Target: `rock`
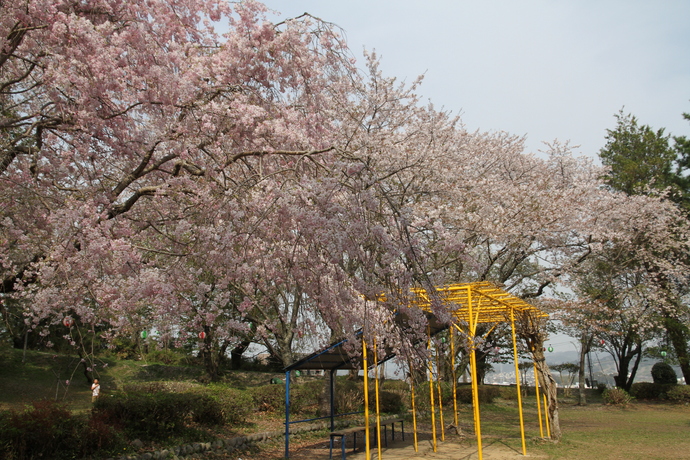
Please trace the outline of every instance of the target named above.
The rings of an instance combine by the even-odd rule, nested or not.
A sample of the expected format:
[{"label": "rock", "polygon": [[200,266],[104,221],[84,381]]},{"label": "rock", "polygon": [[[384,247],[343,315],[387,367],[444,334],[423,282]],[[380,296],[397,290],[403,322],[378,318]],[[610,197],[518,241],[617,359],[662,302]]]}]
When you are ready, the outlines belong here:
[{"label": "rock", "polygon": [[142,441],[138,439],[136,439],[131,442],[132,447],[139,449],[143,448],[144,445]]}]

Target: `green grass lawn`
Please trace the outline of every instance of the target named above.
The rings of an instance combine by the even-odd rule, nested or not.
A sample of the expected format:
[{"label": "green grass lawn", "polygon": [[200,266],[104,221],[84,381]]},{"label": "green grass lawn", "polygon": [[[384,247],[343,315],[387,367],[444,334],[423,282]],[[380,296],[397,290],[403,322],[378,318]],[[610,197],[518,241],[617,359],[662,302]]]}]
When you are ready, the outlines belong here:
[{"label": "green grass lawn", "polygon": [[648,459],[690,459],[690,407],[683,405],[673,405],[662,403],[652,403],[636,402],[625,407],[607,406],[597,404],[584,407],[572,406],[564,406],[560,412],[561,416],[562,440],[557,444],[536,444],[534,448],[554,459]]},{"label": "green grass lawn", "polygon": [[[559,411],[562,440],[557,443],[541,440],[535,402],[528,397],[523,405],[528,455],[542,458],[575,460],[608,459],[690,459],[690,406],[637,401],[626,406],[607,406],[597,397],[590,397],[588,406],[577,406],[569,398],[561,402]],[[521,451],[519,417],[515,401],[499,400],[493,404],[485,405],[481,408],[481,422],[482,436],[485,443],[498,439],[515,450]],[[460,410],[462,430],[470,436],[474,435],[471,408],[465,407]]]}]

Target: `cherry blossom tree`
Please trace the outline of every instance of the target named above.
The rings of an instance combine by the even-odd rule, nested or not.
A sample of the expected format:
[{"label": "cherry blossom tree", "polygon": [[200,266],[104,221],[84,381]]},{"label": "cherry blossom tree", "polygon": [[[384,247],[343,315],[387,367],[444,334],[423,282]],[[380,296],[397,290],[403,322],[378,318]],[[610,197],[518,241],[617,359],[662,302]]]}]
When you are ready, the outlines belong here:
[{"label": "cherry blossom tree", "polygon": [[[601,188],[602,170],[586,160],[573,157],[567,145],[553,143],[543,157],[524,153],[523,140],[505,133],[468,133],[458,118],[419,100],[420,79],[406,86],[381,73],[376,55],[365,56],[365,68],[358,71],[335,27],[307,15],[275,24],[265,19],[266,8],[256,1],[164,0],[133,4],[114,0],[3,2],[0,17],[0,90],[2,143],[0,147],[0,260],[4,290],[28,300],[33,321],[57,324],[71,314],[90,330],[112,329],[104,337],[152,328],[185,340],[205,333],[198,345],[212,378],[225,351],[252,340],[262,341],[285,365],[294,359],[295,341],[309,335],[322,344],[335,336],[353,338],[360,328],[392,349],[407,349],[423,336],[427,318],[411,311],[404,332],[393,318],[414,285],[427,288],[458,281],[491,280],[520,296],[537,297],[557,283],[567,283],[585,259],[611,240],[625,244],[641,231],[657,236],[638,255],[656,264],[658,251],[683,241],[682,234],[670,234],[662,224],[673,217],[656,199],[625,197]],[[451,319],[441,302],[431,303],[441,320]],[[660,261],[662,272],[677,275],[681,270]]]},{"label": "cherry blossom tree", "polygon": [[[221,194],[249,186],[240,172],[261,166],[264,155],[279,155],[287,160],[328,150],[328,139],[333,127],[327,106],[339,86],[349,86],[356,73],[334,28],[306,16],[274,25],[264,18],[265,8],[257,2],[167,1],[131,5],[117,1],[69,2],[3,2],[0,36],[4,37],[0,59],[3,138],[0,149],[2,210],[3,290],[13,290],[17,280],[23,280],[35,296],[36,317],[72,310],[87,321],[107,321],[119,325],[178,303],[171,288],[175,281],[156,263],[145,243],[147,232],[155,232],[161,220],[183,216],[174,200],[183,195],[203,196],[213,183]],[[222,22],[230,31],[220,34],[213,28]]]}]

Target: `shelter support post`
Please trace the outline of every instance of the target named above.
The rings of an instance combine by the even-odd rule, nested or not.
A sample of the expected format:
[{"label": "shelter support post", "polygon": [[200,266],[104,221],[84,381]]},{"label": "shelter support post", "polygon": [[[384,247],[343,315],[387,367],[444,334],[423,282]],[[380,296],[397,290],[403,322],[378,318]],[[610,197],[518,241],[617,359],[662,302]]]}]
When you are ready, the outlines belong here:
[{"label": "shelter support post", "polygon": [[517,342],[515,328],[514,310],[511,307],[510,311],[512,340],[513,344],[513,352],[515,371],[519,415],[521,435],[522,451],[523,455],[526,456],[526,446],[524,424],[524,420],[522,404],[522,397],[520,381],[520,376],[518,363]]},{"label": "shelter support post", "polygon": [[289,458],[289,426],[290,404],[290,371],[287,370],[285,380],[286,389],[285,396],[285,454],[285,458]]},{"label": "shelter support post", "polygon": [[[435,415],[435,407],[433,381],[433,362],[429,358],[428,363],[429,393],[430,401],[431,420],[432,430],[432,439],[433,451],[437,453],[437,437]],[[428,336],[427,347],[430,354],[431,352],[431,338],[429,328],[428,331]]]},{"label": "shelter support post", "polygon": [[549,415],[547,396],[546,393],[543,393],[544,410],[545,422],[547,433],[547,438],[551,438],[550,428]]},{"label": "shelter support post", "polygon": [[544,438],[543,424],[542,419],[541,407],[539,387],[539,381],[537,368],[536,361],[532,364],[534,365],[535,385],[536,398],[538,417],[540,433],[540,438]]},{"label": "shelter support post", "polygon": [[455,357],[454,327],[450,327],[449,335],[450,337],[451,363],[451,371],[453,382],[452,392],[453,398],[454,426],[455,424],[456,429],[459,429],[458,411],[457,404],[457,381]]},{"label": "shelter support post", "polygon": [[366,459],[370,459],[370,435],[369,412],[368,380],[368,372],[367,349],[366,341],[362,337],[362,350],[364,378],[364,408],[365,430],[365,447]]},{"label": "shelter support post", "polygon": [[411,362],[408,361],[409,375],[410,388],[411,396],[411,407],[413,422],[413,441],[415,452],[418,452],[417,422],[416,413],[416,403],[415,388],[415,384],[412,372],[412,367]]},{"label": "shelter support post", "polygon": [[331,369],[330,372],[330,432],[334,431],[335,427],[334,423],[335,405],[335,400],[334,396],[335,392],[335,378],[337,369]]},{"label": "shelter support post", "polygon": [[442,392],[441,381],[440,358],[440,347],[436,346],[436,359],[437,381],[438,399],[439,409],[439,413],[441,432],[441,440],[445,442],[445,431],[444,424]]},{"label": "shelter support post", "polygon": [[381,445],[381,425],[380,412],[379,389],[379,377],[378,362],[377,345],[375,337],[373,340],[373,358],[375,369],[375,393],[376,415],[376,428],[377,450],[377,455],[379,460],[381,460],[382,456]]},{"label": "shelter support post", "polygon": [[[476,347],[474,341],[476,333],[476,318],[474,317],[471,288],[467,287],[467,296],[470,337],[470,361],[472,378],[471,382],[472,388],[473,402],[475,433],[477,438],[478,460],[483,460],[483,455],[481,433],[481,424],[478,391],[478,376],[476,358]],[[477,313],[479,313],[479,304]]]}]

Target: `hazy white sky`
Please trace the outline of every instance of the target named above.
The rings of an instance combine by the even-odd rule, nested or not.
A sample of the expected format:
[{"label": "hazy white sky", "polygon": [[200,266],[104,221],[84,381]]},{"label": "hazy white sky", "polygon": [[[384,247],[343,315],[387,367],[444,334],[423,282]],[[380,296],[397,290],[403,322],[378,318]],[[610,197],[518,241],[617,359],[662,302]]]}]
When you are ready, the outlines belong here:
[{"label": "hazy white sky", "polygon": [[425,78],[420,94],[435,104],[460,115],[468,130],[505,131],[527,137],[527,151],[543,149],[542,142],[556,139],[580,146],[578,154],[594,156],[604,144],[606,129],[615,126],[614,114],[622,108],[638,117],[641,122],[677,135],[690,135],[690,122],[683,120],[682,112],[690,112],[690,1],[585,0],[579,1],[533,0],[426,0],[264,0],[268,7],[281,12],[284,19],[306,12],[336,24],[345,30],[350,47],[359,59],[364,48],[376,51],[381,57],[385,74],[409,81],[424,72]]}]

